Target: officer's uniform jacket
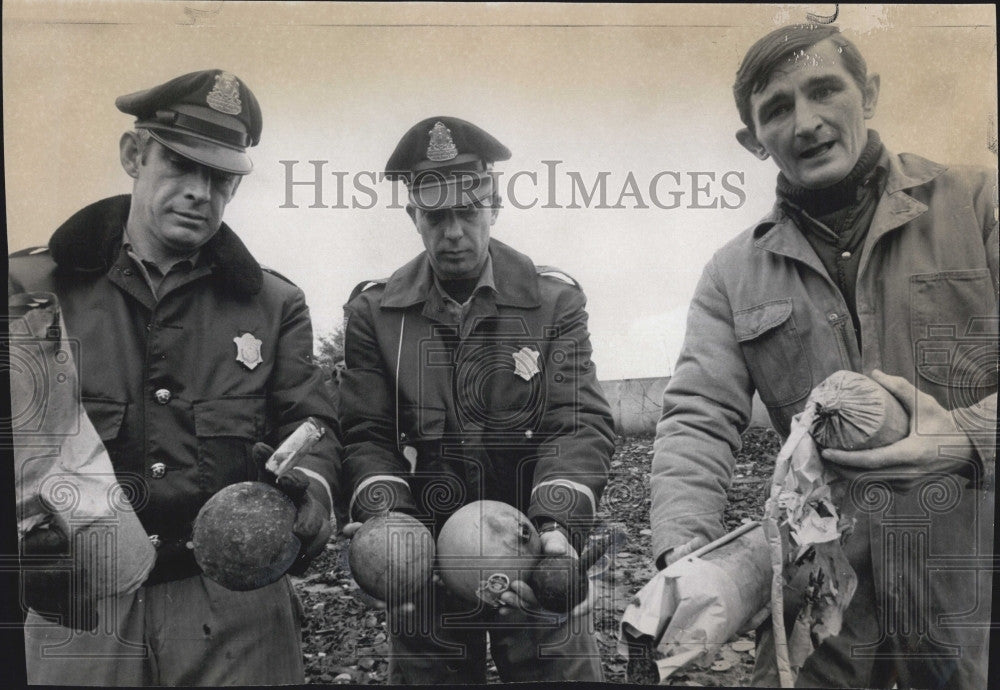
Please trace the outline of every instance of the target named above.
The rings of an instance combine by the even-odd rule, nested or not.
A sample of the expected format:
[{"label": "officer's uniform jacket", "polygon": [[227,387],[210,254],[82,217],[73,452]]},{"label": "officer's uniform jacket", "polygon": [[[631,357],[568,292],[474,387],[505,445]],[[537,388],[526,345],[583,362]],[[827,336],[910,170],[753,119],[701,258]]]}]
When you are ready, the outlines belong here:
[{"label": "officer's uniform jacket", "polygon": [[344,479],[352,517],[360,521],[387,509],[412,513],[429,525],[439,525],[460,506],[479,499],[499,500],[517,507],[533,519],[552,518],[576,532],[588,528],[604,488],[614,444],[613,421],[592,365],[584,294],[572,279],[557,270],[534,266],[530,259],[496,240],[489,241],[495,290],[481,289],[472,297],[465,320],[455,322],[436,283],[425,252],[384,280],[360,284],[346,307],[345,360],[340,386],[341,421],[345,446]]},{"label": "officer's uniform jacket", "polygon": [[984,611],[977,596],[977,563],[987,563],[992,540],[994,424],[985,422],[996,405],[996,367],[998,252],[995,175],[989,171],[967,168],[950,169],[912,154],[889,155],[888,178],[861,251],[856,297],[861,336],[859,344],[844,299],[794,220],[778,204],[770,215],[716,252],[703,272],[689,311],[686,338],[674,374],[664,394],[663,416],[658,424],[651,478],[654,557],[699,536],[709,540],[723,534],[722,516],[740,434],[749,424],[753,392],[758,391],[776,428],[783,437],[814,386],[840,368],[866,373],[876,369],[905,378],[938,400],[947,409],[959,409],[980,461],[961,476],[932,477],[909,493],[893,491],[891,474],[867,472],[868,489],[855,485],[847,512],[859,520],[851,539],[869,539],[878,587],[889,581],[884,568],[899,561],[902,544],[891,532],[906,527],[921,557],[940,560],[916,566],[908,594],[893,584],[887,594],[892,597],[914,596],[922,610],[970,614],[949,624],[954,631],[975,629]]},{"label": "officer's uniform jacket", "polygon": [[312,329],[302,290],[276,274],[263,270],[225,223],[201,251],[203,256],[189,273],[156,299],[121,243],[131,197],[121,196],[102,200],[77,212],[53,234],[48,247],[19,251],[9,258],[9,293],[48,291],[58,295],[69,339],[79,342],[78,362],[83,406],[108,450],[119,481],[139,489],[133,506],[158,551],[157,564],[146,584],[188,576],[199,572],[187,544],[195,515],[208,498],[227,485],[261,477],[250,451],[257,440],[276,445],[310,415],[327,426],[327,433],[298,467],[337,496],[340,450],[336,417],[319,368],[312,361]]}]

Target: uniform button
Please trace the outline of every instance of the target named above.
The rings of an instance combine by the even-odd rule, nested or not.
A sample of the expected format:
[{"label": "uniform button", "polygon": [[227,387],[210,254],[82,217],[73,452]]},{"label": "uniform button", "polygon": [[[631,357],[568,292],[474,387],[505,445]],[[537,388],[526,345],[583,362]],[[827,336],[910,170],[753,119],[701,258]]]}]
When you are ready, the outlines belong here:
[{"label": "uniform button", "polygon": [[159,548],[163,542],[157,534],[153,534],[149,536],[149,540],[154,548]]},{"label": "uniform button", "polygon": [[841,258],[846,260],[847,259],[851,258],[851,254],[852,255],[850,251],[845,251],[841,254]]},{"label": "uniform button", "polygon": [[171,392],[168,389],[162,388],[155,391],[154,395],[157,402],[162,405],[167,404],[171,400],[172,396]]},{"label": "uniform button", "polygon": [[164,477],[166,472],[166,468],[164,463],[160,462],[157,462],[151,465],[151,473],[152,477],[158,479]]},{"label": "uniform button", "polygon": [[827,316],[830,321],[834,321],[837,320],[838,316],[836,313],[831,313]]},{"label": "uniform button", "polygon": [[524,435],[527,439],[531,439],[533,436],[533,431],[529,429],[524,431]]},{"label": "uniform button", "polygon": [[127,268],[123,270],[123,274],[126,276],[130,276],[134,274],[133,273],[132,269],[128,268]]}]

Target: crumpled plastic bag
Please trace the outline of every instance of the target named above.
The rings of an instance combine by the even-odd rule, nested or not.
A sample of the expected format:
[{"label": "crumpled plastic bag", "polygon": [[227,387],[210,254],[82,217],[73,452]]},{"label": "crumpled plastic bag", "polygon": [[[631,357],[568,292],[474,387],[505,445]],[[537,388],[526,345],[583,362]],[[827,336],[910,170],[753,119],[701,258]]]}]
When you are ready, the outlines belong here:
[{"label": "crumpled plastic bag", "polygon": [[[31,530],[54,521],[69,538],[72,568],[86,568],[92,594],[99,597],[133,593],[144,581],[154,565],[156,553],[130,502],[141,498],[145,489],[141,476],[127,486],[118,481],[104,445],[81,404],[73,341],[67,338],[56,295],[38,292],[9,296],[8,344],[9,348],[16,515],[19,539]],[[22,559],[22,567],[30,567],[30,559]]]},{"label": "crumpled plastic bag", "polygon": [[758,523],[750,523],[696,553],[680,559],[657,574],[635,596],[623,614],[620,624],[618,650],[621,655],[630,655],[629,644],[644,638],[663,657],[655,662],[660,683],[690,665],[705,667],[710,665],[722,646],[740,632],[755,628],[767,617],[770,591],[770,562],[764,532]]},{"label": "crumpled plastic bag", "polygon": [[[766,503],[764,524],[772,557],[772,610],[778,671],[782,687],[792,687],[799,671],[806,660],[827,637],[838,634],[842,626],[843,614],[853,597],[858,580],[843,551],[842,544],[853,527],[853,520],[842,520],[831,496],[830,484],[836,477],[823,463],[818,446],[810,434],[816,413],[816,406],[807,404],[805,410],[793,418],[788,438],[777,456],[770,497]],[[784,620],[784,601],[789,592],[801,603],[791,632],[786,638]]]}]

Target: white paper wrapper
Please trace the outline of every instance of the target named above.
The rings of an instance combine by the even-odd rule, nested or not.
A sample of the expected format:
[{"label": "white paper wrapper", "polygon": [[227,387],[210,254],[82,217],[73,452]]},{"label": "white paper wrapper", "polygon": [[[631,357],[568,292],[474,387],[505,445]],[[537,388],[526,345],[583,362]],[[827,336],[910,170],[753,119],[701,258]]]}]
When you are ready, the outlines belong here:
[{"label": "white paper wrapper", "polygon": [[628,652],[627,639],[648,636],[659,641],[656,647],[663,657],[656,662],[661,682],[690,665],[709,666],[723,645],[740,632],[757,626],[767,616],[770,593],[770,560],[763,529],[758,525],[733,540],[699,556],[682,558],[661,571],[639,591],[624,612],[620,625],[619,652],[625,656]]},{"label": "white paper wrapper", "polygon": [[[825,467],[817,447],[809,432],[816,410],[808,405],[806,411],[793,419],[788,439],[779,452],[763,524],[714,549],[707,548],[676,562],[656,575],[636,596],[624,612],[619,631],[619,653],[629,655],[629,642],[645,636],[653,639],[662,658],[656,661],[661,682],[689,665],[708,666],[724,644],[741,631],[757,626],[770,612],[774,618],[776,663],[783,687],[791,687],[799,668],[813,651],[810,633],[821,640],[840,631],[843,613],[852,598],[858,580],[843,553],[840,538],[845,528],[831,497],[829,483],[834,477]],[[783,620],[785,585],[808,591],[813,599],[801,608],[790,635],[786,635]],[[816,558],[805,564],[794,563],[811,548]],[[819,582],[810,586],[810,577],[821,576]]]}]

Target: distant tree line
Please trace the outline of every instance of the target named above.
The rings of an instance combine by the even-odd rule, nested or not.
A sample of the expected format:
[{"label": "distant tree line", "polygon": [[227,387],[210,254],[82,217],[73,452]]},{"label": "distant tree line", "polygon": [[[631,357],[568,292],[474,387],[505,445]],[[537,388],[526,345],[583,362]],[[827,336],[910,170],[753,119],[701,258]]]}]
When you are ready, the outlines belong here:
[{"label": "distant tree line", "polygon": [[340,378],[340,373],[344,366],[344,328],[341,324],[331,333],[325,334],[319,337],[315,347],[314,356],[317,363],[325,373],[328,386],[336,396]]}]

